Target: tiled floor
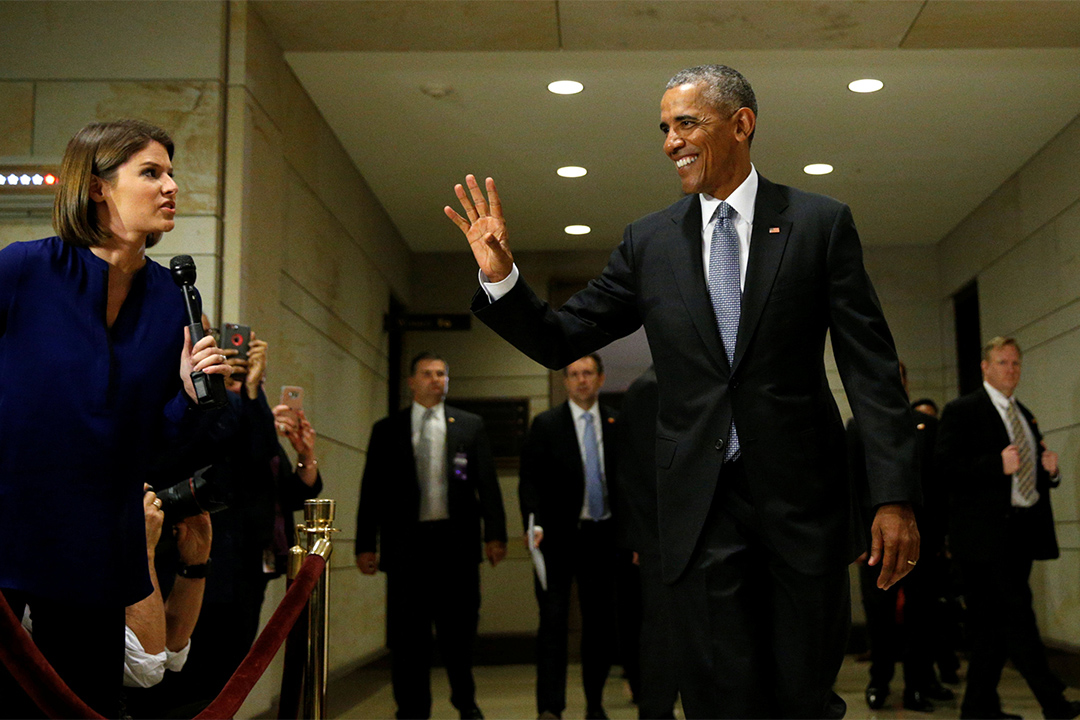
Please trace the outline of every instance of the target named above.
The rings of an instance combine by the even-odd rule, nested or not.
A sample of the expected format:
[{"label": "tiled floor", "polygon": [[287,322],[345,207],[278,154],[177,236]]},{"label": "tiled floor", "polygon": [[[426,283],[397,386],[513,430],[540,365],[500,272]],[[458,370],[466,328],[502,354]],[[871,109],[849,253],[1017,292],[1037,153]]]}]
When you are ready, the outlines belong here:
[{"label": "tiled floor", "polygon": [[[535,718],[534,690],[535,667],[528,665],[479,666],[475,670],[478,704],[490,720]],[[870,711],[865,704],[863,693],[867,680],[867,665],[849,656],[842,667],[837,684],[837,691],[848,704],[847,718],[923,718],[927,720],[942,720],[959,717],[959,698],[962,694],[963,686],[956,687],[957,701],[941,703],[933,714],[906,711],[901,708],[902,685],[895,685],[885,708],[878,711]],[[362,671],[357,674],[368,673],[363,682],[369,686],[363,700],[340,711],[341,705],[330,698],[331,716],[337,718],[392,718],[395,707],[389,683],[389,673],[384,670]],[[1041,712],[1025,683],[1015,670],[1007,667],[999,689],[1005,710],[1029,718],[1041,718]],[[631,704],[628,690],[622,680],[609,680],[605,694],[605,707],[612,720],[637,718],[636,707]],[[432,672],[433,718],[458,718],[457,713],[448,701],[449,689],[444,670],[436,669]],[[571,666],[567,708],[563,715],[568,720],[584,717],[584,701],[581,690],[579,666]],[[1069,690],[1069,698],[1076,697],[1078,692]]]}]

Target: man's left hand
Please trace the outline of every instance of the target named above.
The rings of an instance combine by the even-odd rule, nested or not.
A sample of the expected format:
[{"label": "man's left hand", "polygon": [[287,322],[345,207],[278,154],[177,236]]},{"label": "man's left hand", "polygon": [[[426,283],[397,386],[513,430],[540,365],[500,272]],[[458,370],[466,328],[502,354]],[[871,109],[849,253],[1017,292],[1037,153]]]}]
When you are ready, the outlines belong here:
[{"label": "man's left hand", "polygon": [[489,541],[485,543],[485,556],[492,566],[495,566],[506,557],[507,547],[505,541]]},{"label": "man's left hand", "polygon": [[1043,469],[1047,471],[1051,477],[1055,477],[1059,474],[1058,454],[1052,451],[1044,450],[1041,455],[1041,462]]},{"label": "man's left hand", "polygon": [[906,502],[881,505],[876,512],[871,531],[871,551],[867,565],[872,566],[880,565],[880,572],[877,584],[880,589],[888,589],[914,568],[919,558],[920,550],[920,535],[911,505]]}]

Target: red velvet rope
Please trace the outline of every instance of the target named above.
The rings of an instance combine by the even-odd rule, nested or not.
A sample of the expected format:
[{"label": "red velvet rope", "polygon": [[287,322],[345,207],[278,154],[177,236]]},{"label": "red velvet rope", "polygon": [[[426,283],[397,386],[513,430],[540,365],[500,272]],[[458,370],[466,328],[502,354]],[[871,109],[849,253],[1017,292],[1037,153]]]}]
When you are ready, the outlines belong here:
[{"label": "red velvet rope", "polygon": [[[308,598],[325,567],[325,561],[320,555],[309,555],[279,605],[247,655],[214,701],[194,719],[232,718],[266,669],[307,603]],[[32,699],[51,718],[84,718],[95,720],[105,720],[73,693],[46,660],[14,614],[4,597],[0,593],[0,660]]]}]

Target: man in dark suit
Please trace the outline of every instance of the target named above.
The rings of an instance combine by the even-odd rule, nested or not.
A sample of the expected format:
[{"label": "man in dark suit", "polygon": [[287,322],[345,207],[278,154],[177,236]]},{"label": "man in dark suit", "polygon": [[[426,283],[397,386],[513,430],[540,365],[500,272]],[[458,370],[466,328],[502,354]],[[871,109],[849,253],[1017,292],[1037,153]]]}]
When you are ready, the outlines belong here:
[{"label": "man in dark suit", "polygon": [[537,709],[541,718],[560,718],[566,704],[568,622],[572,581],[576,579],[582,618],[581,659],[587,718],[605,718],[603,692],[617,642],[616,607],[616,564],[619,560],[607,481],[615,474],[615,415],[612,409],[599,403],[599,393],[604,381],[602,361],[595,353],[572,363],[564,369],[564,382],[569,400],[536,416],[521,451],[519,497],[525,527],[534,524],[533,543],[544,555],[547,589],[535,580],[540,619],[537,647]]},{"label": "man in dark suit", "polygon": [[640,688],[635,697],[640,719],[673,718],[678,694],[678,676],[675,662],[679,649],[672,643],[669,590],[662,581],[661,562],[661,546],[657,521],[655,442],[658,394],[655,370],[651,366],[630,385],[623,397],[620,409],[617,458],[620,470],[612,495],[622,544],[635,552],[639,562],[642,617],[640,636]]},{"label": "man in dark suit", "polygon": [[433,353],[422,353],[413,360],[408,383],[413,395],[412,406],[378,422],[372,429],[357,514],[356,563],[362,574],[373,575],[378,568],[387,573],[387,642],[392,654],[392,680],[398,718],[428,718],[431,712],[430,671],[433,623],[451,687],[451,701],[463,719],[483,717],[475,701],[472,656],[480,603],[479,574],[481,527],[483,521],[484,554],[493,566],[506,556],[505,516],[491,451],[481,417],[443,404],[448,386],[448,365]]},{"label": "man in dark suit", "polygon": [[745,77],[725,66],[705,66],[680,72],[671,80],[660,104],[664,151],[673,162],[687,197],[630,225],[601,276],[556,311],[535,297],[514,266],[495,182],[488,177],[486,199],[473,176],[454,188],[466,216],[444,209],[466,236],[486,282],[472,306],[478,317],[531,358],[557,368],[645,325],[660,388],[657,428],[658,510],[664,580],[672,585],[680,661],[680,690],[687,717],[815,717],[843,712],[843,702],[830,690],[842,661],[850,615],[847,564],[864,548],[852,547],[851,512],[841,418],[828,383],[822,354],[827,330],[852,409],[864,434],[874,519],[870,564],[882,564],[881,586],[890,586],[918,561],[918,533],[910,503],[919,498],[914,469],[914,434],[891,336],[862,263],[859,240],[848,208],[839,202],[768,182],[751,166],[749,149],[756,123],[756,100]]},{"label": "man in dark suit", "polygon": [[942,474],[950,484],[949,536],[951,553],[960,570],[972,648],[961,718],[1019,718],[1002,711],[997,687],[1004,664],[1009,658],[1026,680],[1048,718],[1072,718],[1080,715],[1080,702],[1064,700],[1064,685],[1049,669],[1033,610],[1029,579],[1033,561],[1059,557],[1049,491],[1059,484],[1058,454],[1047,450],[1034,416],[1013,397],[1021,374],[1021,351],[1014,338],[995,337],[983,349],[983,388],[948,403],[939,424],[937,454]]}]

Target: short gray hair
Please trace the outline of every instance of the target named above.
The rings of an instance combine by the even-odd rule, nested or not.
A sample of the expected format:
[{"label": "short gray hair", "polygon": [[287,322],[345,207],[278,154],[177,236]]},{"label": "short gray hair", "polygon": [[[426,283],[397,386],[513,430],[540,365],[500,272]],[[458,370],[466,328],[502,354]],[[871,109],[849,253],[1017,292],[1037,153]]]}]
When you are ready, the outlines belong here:
[{"label": "short gray hair", "polygon": [[[669,90],[686,84],[703,86],[703,94],[709,104],[729,117],[742,107],[750,108],[756,117],[758,110],[756,96],[750,84],[743,75],[736,70],[724,65],[713,64],[698,66],[681,70],[669,80],[665,89]],[[753,132],[749,138],[752,143]]]}]

